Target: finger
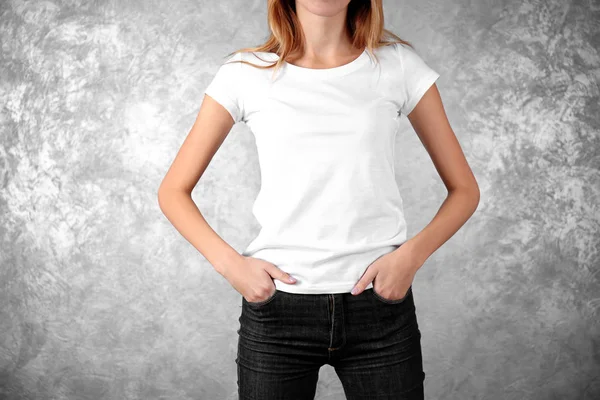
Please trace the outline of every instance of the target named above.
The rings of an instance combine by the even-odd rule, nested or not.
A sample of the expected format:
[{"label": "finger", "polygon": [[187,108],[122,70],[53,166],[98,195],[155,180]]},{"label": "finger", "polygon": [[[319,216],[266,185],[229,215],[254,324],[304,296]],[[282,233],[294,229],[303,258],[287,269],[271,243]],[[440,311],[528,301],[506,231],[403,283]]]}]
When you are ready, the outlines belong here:
[{"label": "finger", "polygon": [[373,268],[368,268],[367,270],[355,285],[351,292],[353,295],[357,295],[361,293],[368,284],[374,280],[376,275],[377,275],[377,270]]},{"label": "finger", "polygon": [[276,266],[272,264],[266,268],[266,269],[269,274],[275,279],[277,279],[285,283],[292,283],[290,284],[296,283],[297,280],[293,277],[287,273],[283,271]]}]

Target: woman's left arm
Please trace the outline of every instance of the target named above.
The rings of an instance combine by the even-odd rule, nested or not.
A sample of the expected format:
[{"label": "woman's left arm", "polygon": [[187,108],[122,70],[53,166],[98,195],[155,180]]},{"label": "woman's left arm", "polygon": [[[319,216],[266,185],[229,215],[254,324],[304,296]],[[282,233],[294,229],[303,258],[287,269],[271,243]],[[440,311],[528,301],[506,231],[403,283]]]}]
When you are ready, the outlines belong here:
[{"label": "woman's left arm", "polygon": [[353,288],[352,293],[358,296],[372,281],[374,290],[380,295],[390,300],[397,300],[405,296],[417,272],[431,254],[456,233],[475,211],[479,202],[479,187],[447,118],[437,87],[434,83],[422,97],[417,104],[407,116],[433,162],[448,191],[448,196],[430,223],[416,235],[402,243],[398,248],[378,258],[370,264]]},{"label": "woman's left arm", "polygon": [[417,234],[405,242],[401,247],[408,246],[403,251],[410,250],[419,269],[428,257],[432,254],[458,231],[475,211],[479,203],[480,195],[479,187],[475,178],[449,122],[436,84],[433,84],[427,91],[407,117],[432,160],[436,169],[448,191],[448,195],[437,213],[426,227]]}]

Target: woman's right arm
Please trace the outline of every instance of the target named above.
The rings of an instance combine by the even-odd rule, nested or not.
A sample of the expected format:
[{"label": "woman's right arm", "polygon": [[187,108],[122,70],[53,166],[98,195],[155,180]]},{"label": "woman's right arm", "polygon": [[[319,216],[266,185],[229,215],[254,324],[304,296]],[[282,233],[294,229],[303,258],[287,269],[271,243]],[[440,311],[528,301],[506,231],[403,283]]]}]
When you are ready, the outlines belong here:
[{"label": "woman's right arm", "polygon": [[187,240],[202,254],[222,276],[228,267],[240,262],[243,257],[220,237],[209,225],[192,199],[191,194],[214,155],[229,133],[234,123],[233,119],[222,106],[206,94],[196,119],[191,129],[159,187],[158,192],[158,201],[161,211],[180,233]]},{"label": "woman's right arm", "polygon": [[187,240],[206,258],[216,271],[226,278],[248,301],[265,298],[273,289],[273,281],[265,279],[268,275],[289,283],[288,275],[272,264],[262,260],[243,256],[222,239],[209,225],[193,201],[191,193],[218,149],[224,141],[235,122],[229,111],[207,94],[205,96],[197,117],[190,131],[158,189],[158,201],[160,209],[182,236]]}]

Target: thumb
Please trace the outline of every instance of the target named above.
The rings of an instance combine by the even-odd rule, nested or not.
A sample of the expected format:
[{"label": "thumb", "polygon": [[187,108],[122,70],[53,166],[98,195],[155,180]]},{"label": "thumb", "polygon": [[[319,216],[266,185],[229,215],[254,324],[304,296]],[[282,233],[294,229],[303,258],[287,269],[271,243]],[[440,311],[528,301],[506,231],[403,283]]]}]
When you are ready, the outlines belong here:
[{"label": "thumb", "polygon": [[355,285],[351,292],[353,295],[357,295],[361,293],[368,284],[372,282],[377,274],[377,270],[374,268],[367,268],[367,269],[363,275]]},{"label": "thumb", "polygon": [[297,280],[296,279],[273,264],[270,264],[266,269],[269,274],[275,279],[277,279],[285,283],[290,283],[292,284],[297,282]]}]

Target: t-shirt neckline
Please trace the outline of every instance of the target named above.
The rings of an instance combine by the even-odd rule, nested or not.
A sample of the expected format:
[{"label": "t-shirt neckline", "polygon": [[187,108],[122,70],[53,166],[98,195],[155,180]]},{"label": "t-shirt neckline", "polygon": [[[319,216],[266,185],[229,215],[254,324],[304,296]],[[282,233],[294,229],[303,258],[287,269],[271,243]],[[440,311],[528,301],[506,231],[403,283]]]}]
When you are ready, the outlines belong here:
[{"label": "t-shirt neckline", "polygon": [[282,63],[288,74],[296,76],[311,78],[325,78],[345,75],[359,68],[369,59],[368,50],[365,48],[361,54],[356,58],[348,63],[336,67],[320,69],[302,67],[286,62]]}]

